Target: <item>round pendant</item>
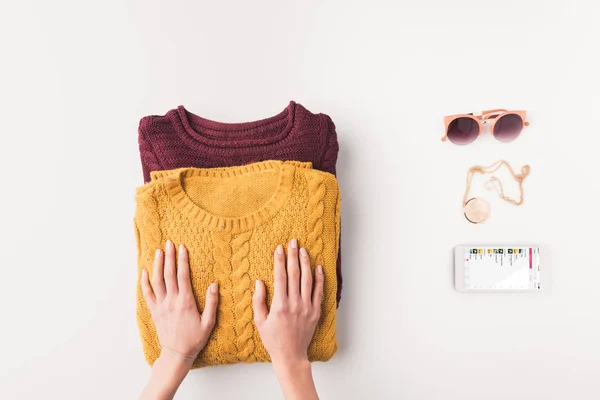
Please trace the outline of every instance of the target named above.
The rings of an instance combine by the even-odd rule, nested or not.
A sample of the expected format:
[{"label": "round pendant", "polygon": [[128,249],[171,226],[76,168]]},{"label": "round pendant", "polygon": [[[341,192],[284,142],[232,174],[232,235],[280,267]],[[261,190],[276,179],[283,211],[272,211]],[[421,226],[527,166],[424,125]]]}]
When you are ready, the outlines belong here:
[{"label": "round pendant", "polygon": [[466,219],[470,222],[476,224],[484,222],[488,218],[490,211],[490,207],[488,202],[484,200],[477,198],[472,198],[468,200],[464,207],[464,214]]}]

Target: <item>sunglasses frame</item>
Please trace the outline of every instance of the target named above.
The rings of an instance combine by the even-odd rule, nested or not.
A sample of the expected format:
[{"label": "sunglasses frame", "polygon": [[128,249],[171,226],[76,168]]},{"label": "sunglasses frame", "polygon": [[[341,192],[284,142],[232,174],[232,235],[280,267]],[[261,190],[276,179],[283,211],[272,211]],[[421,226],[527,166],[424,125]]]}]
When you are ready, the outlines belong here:
[{"label": "sunglasses frame", "polygon": [[[526,110],[520,110],[491,109],[493,110],[486,110],[481,112],[466,114],[457,114],[444,117],[445,133],[441,140],[444,141],[449,140],[447,135],[449,124],[456,119],[461,118],[469,118],[474,120],[478,123],[479,129],[478,137],[483,133],[483,125],[490,125],[490,133],[493,135],[495,123],[502,117],[506,115],[513,114],[517,115],[522,119],[523,123],[522,129],[527,126],[529,126],[529,122],[526,121]],[[466,144],[473,143],[477,138],[470,142]]]}]

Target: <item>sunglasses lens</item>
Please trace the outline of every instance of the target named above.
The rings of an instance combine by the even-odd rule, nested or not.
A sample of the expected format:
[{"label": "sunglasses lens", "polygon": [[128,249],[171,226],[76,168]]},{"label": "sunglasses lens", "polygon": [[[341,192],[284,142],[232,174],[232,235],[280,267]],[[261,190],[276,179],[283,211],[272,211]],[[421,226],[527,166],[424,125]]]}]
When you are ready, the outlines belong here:
[{"label": "sunglasses lens", "polygon": [[515,114],[506,114],[498,119],[495,123],[493,133],[496,139],[503,142],[508,142],[513,140],[517,138],[521,132],[523,127],[523,120],[519,115]]},{"label": "sunglasses lens", "polygon": [[464,117],[460,117],[451,121],[448,126],[447,131],[447,138],[453,143],[459,145],[464,145],[468,144],[472,142],[478,137],[480,129],[477,121],[472,118]]}]

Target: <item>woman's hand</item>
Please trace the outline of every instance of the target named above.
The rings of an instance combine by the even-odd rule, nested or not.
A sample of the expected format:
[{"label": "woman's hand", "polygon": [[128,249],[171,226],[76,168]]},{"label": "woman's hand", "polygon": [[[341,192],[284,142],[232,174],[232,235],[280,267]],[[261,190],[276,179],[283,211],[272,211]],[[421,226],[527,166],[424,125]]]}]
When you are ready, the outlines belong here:
[{"label": "woman's hand", "polygon": [[166,241],[166,256],[164,262],[162,251],[157,249],[155,255],[152,282],[151,287],[147,271],[143,269],[141,282],[144,298],[150,310],[152,318],[155,324],[161,347],[189,358],[195,358],[204,347],[214,326],[218,299],[218,288],[217,283],[212,283],[206,293],[206,305],[203,314],[199,313],[191,286],[188,254],[183,244],[179,247],[177,267],[175,263],[175,250],[172,241]]},{"label": "woman's hand", "polygon": [[198,309],[191,286],[188,253],[184,246],[180,244],[177,266],[175,260],[175,250],[172,242],[167,240],[165,256],[160,249],[156,250],[151,285],[146,269],[142,270],[141,283],[142,291],[155,325],[162,350],[160,356],[154,364],[151,379],[141,398],[146,399],[171,399],[199,353],[205,346],[214,327],[218,300],[218,283],[212,283],[207,290],[205,310],[201,315]]},{"label": "woman's hand", "polygon": [[309,256],[305,248],[299,249],[297,239],[292,239],[288,247],[287,269],[283,247],[279,244],[274,255],[274,289],[273,300],[269,312],[265,303],[266,289],[262,281],[257,281],[253,301],[255,322],[263,343],[271,358],[286,399],[305,399],[318,398],[314,385],[307,352],[320,316],[324,279],[321,266],[317,266],[313,282]]}]

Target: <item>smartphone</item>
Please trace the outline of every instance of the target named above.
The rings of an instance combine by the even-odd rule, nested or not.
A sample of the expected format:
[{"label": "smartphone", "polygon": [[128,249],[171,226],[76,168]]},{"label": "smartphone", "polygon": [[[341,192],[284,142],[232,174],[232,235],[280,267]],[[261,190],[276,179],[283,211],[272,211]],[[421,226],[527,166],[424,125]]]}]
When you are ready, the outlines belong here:
[{"label": "smartphone", "polygon": [[457,291],[465,293],[480,292],[536,292],[542,290],[543,284],[541,279],[543,275],[540,269],[540,249],[536,246],[516,246],[456,246],[454,250],[455,264],[455,287]]}]

